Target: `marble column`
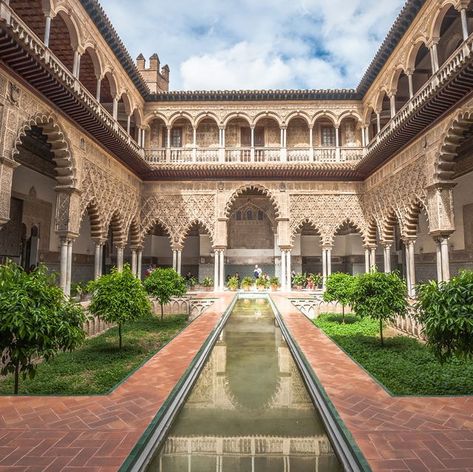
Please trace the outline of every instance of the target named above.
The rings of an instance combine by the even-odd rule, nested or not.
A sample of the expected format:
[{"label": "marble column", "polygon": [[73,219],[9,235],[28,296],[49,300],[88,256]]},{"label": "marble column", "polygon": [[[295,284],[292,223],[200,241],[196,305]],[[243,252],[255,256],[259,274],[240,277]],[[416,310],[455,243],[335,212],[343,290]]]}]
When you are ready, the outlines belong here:
[{"label": "marble column", "polygon": [[135,248],[132,248],[131,251],[131,268],[133,275],[135,275],[136,277],[137,271],[137,252]]},{"label": "marble column", "polygon": [[172,268],[177,272],[177,252],[176,250],[172,250],[173,256]]},{"label": "marble column", "polygon": [[102,252],[101,247],[102,249],[102,243],[100,242],[96,242],[95,244],[94,265],[94,280],[96,280],[100,277],[101,261],[101,256]]},{"label": "marble column", "polygon": [[46,47],[49,47],[50,37],[51,23],[52,19],[50,15],[47,15],[45,18],[45,28],[44,39],[44,43]]},{"label": "marble column", "polygon": [[123,270],[124,258],[124,247],[120,245],[121,246],[116,246],[117,256],[117,269],[118,271],[122,271]]},{"label": "marble column", "polygon": [[376,269],[376,247],[372,247],[371,249],[370,247],[370,271],[375,271]]},{"label": "marble column", "polygon": [[181,275],[182,269],[182,250],[177,250],[177,252],[176,271],[179,275]]},{"label": "marble column", "polygon": [[368,248],[365,248],[365,273],[368,273],[370,270],[370,252]]},{"label": "marble column", "polygon": [[449,281],[450,279],[449,255],[448,238],[448,237],[443,237],[441,240],[441,245],[442,267],[442,271],[443,281]]},{"label": "marble column", "polygon": [[391,244],[384,244],[383,250],[384,254],[384,272],[386,273],[390,273],[391,271]]},{"label": "marble column", "polygon": [[460,10],[461,18],[463,41],[467,40],[468,36],[469,36],[467,18],[467,13],[465,8],[463,8]]},{"label": "marble column", "polygon": [[280,278],[281,290],[286,290],[286,257],[285,250],[281,250],[281,274]]},{"label": "marble column", "polygon": [[72,271],[72,248],[73,242],[72,240],[68,240],[67,251],[67,261],[66,282],[66,295],[69,296],[71,291]]},{"label": "marble column", "polygon": [[214,291],[217,292],[219,287],[219,251],[215,249],[214,256]]},{"label": "marble column", "polygon": [[219,256],[219,291],[224,291],[225,277],[225,272],[224,267],[225,269],[224,262],[224,250],[221,250]]},{"label": "marble column", "polygon": [[141,248],[137,250],[137,278],[141,280],[142,276],[142,250]]},{"label": "marble column", "polygon": [[68,260],[68,238],[61,238],[60,243],[60,287],[66,295],[67,282]]},{"label": "marble column", "polygon": [[291,257],[291,250],[288,250],[286,253],[287,258],[286,267],[287,282],[286,283],[288,290],[291,291],[292,289],[292,280]]},{"label": "marble column", "polygon": [[326,252],[328,251],[324,248],[322,248],[322,270],[323,282],[323,286],[324,288],[326,284],[327,274],[327,257]]}]

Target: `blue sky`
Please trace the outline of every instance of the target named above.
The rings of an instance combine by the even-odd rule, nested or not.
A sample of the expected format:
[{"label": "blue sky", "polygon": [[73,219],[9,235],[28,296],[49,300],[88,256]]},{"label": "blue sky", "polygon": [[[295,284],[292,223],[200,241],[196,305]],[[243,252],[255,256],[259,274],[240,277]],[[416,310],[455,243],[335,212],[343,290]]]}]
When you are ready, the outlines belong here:
[{"label": "blue sky", "polygon": [[101,0],[102,5],[134,59],[141,52],[147,58],[157,51],[162,65],[169,64],[171,71],[171,90],[311,88],[352,88],[356,86],[402,7],[404,0],[179,0]]}]

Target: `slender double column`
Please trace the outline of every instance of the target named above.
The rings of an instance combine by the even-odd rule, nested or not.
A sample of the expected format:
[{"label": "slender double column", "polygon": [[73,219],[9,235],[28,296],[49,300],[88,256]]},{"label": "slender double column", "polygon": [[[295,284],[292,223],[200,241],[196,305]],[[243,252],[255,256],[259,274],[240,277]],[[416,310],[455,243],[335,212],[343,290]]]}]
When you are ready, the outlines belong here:
[{"label": "slender double column", "polygon": [[412,297],[415,296],[415,285],[416,281],[415,270],[415,254],[414,250],[415,246],[415,239],[405,239],[406,267],[406,277],[407,281],[408,295]]},{"label": "slender double column", "polygon": [[220,292],[224,291],[225,285],[225,265],[224,255],[225,249],[221,248],[214,250],[214,292]]},{"label": "slender double column", "polygon": [[180,275],[181,275],[182,269],[182,250],[180,249],[174,249],[173,252],[173,269]]},{"label": "slender double column", "polygon": [[292,287],[291,261],[291,250],[289,249],[285,248],[281,250],[281,289],[284,291],[290,291]]},{"label": "slender double column", "polygon": [[384,268],[384,273],[390,273],[391,271],[391,243],[385,242],[383,245]]},{"label": "slender double column", "polygon": [[73,238],[65,236],[60,238],[60,287],[63,291],[66,296],[70,296],[72,273],[72,252]]},{"label": "slender double column", "polygon": [[365,272],[367,273],[376,270],[376,246],[368,245],[370,246],[365,246]]},{"label": "slender double column", "polygon": [[444,281],[449,281],[450,279],[449,257],[448,236],[440,236],[435,239],[436,243],[437,267],[437,279],[439,282]]},{"label": "slender double column", "polygon": [[95,246],[94,269],[94,280],[96,280],[100,277],[102,276],[103,256],[103,249],[105,244],[105,240],[101,239],[99,239],[95,241]]},{"label": "slender double column", "polygon": [[116,250],[117,254],[116,259],[116,266],[118,271],[122,271],[123,270],[124,262],[124,245],[122,244],[116,244]]},{"label": "slender double column", "polygon": [[323,284],[323,288],[325,288],[327,279],[331,274],[332,272],[332,246],[328,246],[326,245],[322,247],[322,268]]}]

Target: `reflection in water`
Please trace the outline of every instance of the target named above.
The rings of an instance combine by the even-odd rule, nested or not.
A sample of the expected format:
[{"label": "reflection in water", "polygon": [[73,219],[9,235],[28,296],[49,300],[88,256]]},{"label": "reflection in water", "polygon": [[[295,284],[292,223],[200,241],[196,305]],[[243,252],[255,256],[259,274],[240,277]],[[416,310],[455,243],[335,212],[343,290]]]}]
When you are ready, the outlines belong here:
[{"label": "reflection in water", "polygon": [[342,470],[326,435],[322,422],[309,397],[307,391],[279,329],[275,325],[274,315],[268,301],[263,299],[238,301],[198,380],[170,432],[163,446],[146,470],[156,472],[240,472],[274,472],[337,471]]}]

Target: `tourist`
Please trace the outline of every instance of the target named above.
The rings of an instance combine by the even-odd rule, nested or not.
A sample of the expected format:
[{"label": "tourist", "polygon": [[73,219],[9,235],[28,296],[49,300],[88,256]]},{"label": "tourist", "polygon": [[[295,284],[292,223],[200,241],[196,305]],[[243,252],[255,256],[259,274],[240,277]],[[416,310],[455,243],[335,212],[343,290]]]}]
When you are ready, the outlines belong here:
[{"label": "tourist", "polygon": [[255,265],[254,274],[255,279],[258,279],[259,278],[261,274],[261,270],[258,265]]}]

